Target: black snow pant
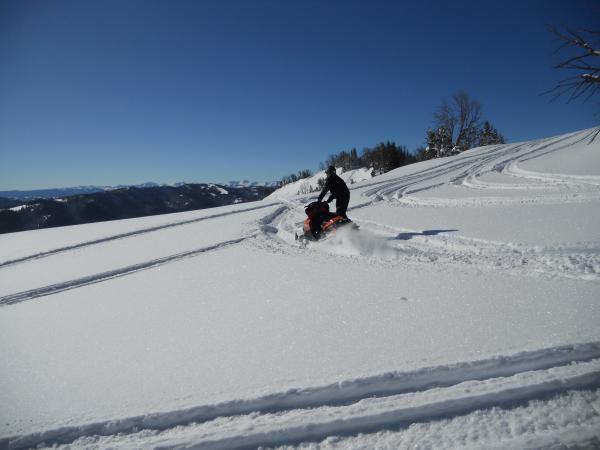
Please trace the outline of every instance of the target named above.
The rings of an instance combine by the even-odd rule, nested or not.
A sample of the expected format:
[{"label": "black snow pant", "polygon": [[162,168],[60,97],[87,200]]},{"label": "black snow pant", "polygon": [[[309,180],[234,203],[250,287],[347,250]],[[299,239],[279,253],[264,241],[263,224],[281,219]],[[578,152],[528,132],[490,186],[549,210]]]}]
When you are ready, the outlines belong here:
[{"label": "black snow pant", "polygon": [[336,198],[336,214],[341,216],[345,218],[347,218],[346,212],[347,212],[349,201],[350,200],[349,196],[345,196],[340,198]]}]

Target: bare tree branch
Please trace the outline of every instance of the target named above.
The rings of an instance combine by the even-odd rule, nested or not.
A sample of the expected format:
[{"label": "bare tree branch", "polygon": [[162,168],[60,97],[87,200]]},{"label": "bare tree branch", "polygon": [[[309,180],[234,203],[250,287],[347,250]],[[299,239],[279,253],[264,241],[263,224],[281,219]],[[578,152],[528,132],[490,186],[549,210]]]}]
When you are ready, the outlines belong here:
[{"label": "bare tree branch", "polygon": [[475,100],[471,99],[465,91],[458,91],[453,97],[454,105],[458,115],[458,131],[455,144],[464,146],[467,132],[477,127],[481,118],[481,104]]},{"label": "bare tree branch", "polygon": [[447,100],[444,98],[441,103],[437,110],[434,114],[434,119],[438,128],[445,128],[450,136],[451,141],[454,141],[454,131],[456,127],[457,119],[456,115]]},{"label": "bare tree branch", "polygon": [[600,67],[596,64],[598,61],[596,58],[600,57],[600,50],[596,50],[594,42],[589,39],[586,39],[582,33],[586,33],[589,36],[595,36],[600,35],[600,31],[582,30],[578,32],[568,29],[563,33],[555,27],[551,26],[548,29],[563,42],[557,50],[557,52],[568,48],[578,53],[569,57],[554,67],[560,69],[574,70],[584,72],[574,77],[570,77],[561,81],[552,89],[543,94],[552,94],[552,101],[564,95],[568,95],[567,102],[568,103],[579,98],[584,98],[583,103],[600,91],[598,87],[600,84]]}]

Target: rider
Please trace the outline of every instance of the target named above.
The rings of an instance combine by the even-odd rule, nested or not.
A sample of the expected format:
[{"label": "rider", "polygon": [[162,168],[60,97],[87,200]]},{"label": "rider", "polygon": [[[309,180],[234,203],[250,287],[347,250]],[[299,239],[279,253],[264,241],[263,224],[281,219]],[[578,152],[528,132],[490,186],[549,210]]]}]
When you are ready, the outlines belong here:
[{"label": "rider", "polygon": [[318,198],[318,202],[320,203],[329,190],[331,193],[327,203],[331,202],[335,197],[336,201],[336,213],[342,217],[347,218],[346,213],[350,197],[350,193],[345,181],[336,174],[336,170],[334,166],[329,166],[326,171],[327,176],[325,184]]}]

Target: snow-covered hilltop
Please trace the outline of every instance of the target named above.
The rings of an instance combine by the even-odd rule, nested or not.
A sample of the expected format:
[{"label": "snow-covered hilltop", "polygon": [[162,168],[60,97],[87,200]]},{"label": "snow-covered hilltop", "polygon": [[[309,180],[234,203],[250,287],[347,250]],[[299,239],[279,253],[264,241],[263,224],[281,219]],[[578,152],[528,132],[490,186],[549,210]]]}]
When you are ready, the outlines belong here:
[{"label": "snow-covered hilltop", "polygon": [[[326,177],[325,170],[318,172],[310,177],[299,180],[285,185],[281,187],[268,196],[267,199],[277,199],[284,200],[291,199],[299,195],[305,195],[314,192],[319,193],[322,188],[319,183],[324,181]],[[372,169],[362,168],[343,172],[338,167],[337,174],[349,185],[350,185],[373,178]]]},{"label": "snow-covered hilltop", "polygon": [[263,201],[184,213],[0,235],[0,447],[19,448],[69,445],[76,448],[152,448],[156,447],[229,448],[310,444],[314,448],[424,447],[429,448],[527,448],[600,445],[600,436],[600,139],[597,128],[546,139],[473,149],[456,156],[413,164],[352,185],[349,215],[362,227],[357,232],[339,230],[331,239],[301,247],[293,238],[304,217],[302,205],[318,193],[291,194],[282,191]]},{"label": "snow-covered hilltop", "polygon": [[251,187],[276,187],[278,184],[278,182],[274,181],[261,182],[245,180],[239,181],[228,181],[225,185],[234,188]]}]

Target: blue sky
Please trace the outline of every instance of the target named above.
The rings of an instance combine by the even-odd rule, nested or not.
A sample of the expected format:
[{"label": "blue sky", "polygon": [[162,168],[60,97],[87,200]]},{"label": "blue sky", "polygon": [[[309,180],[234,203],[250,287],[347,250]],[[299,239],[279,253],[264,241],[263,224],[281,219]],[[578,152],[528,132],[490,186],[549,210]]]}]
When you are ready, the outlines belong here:
[{"label": "blue sky", "polygon": [[388,139],[407,146],[411,150],[422,144],[434,110],[442,99],[463,88],[483,104],[484,115],[512,142],[574,131],[599,124],[598,100],[568,104],[539,95],[568,75],[552,68],[562,57],[554,52],[559,44],[546,28],[548,24],[598,29],[600,4],[590,0],[452,1],[198,1],[57,1],[1,0],[0,9],[0,190],[45,188],[89,184],[103,185],[185,181],[272,180],[304,168],[316,169],[328,154],[353,147],[360,149]]}]

